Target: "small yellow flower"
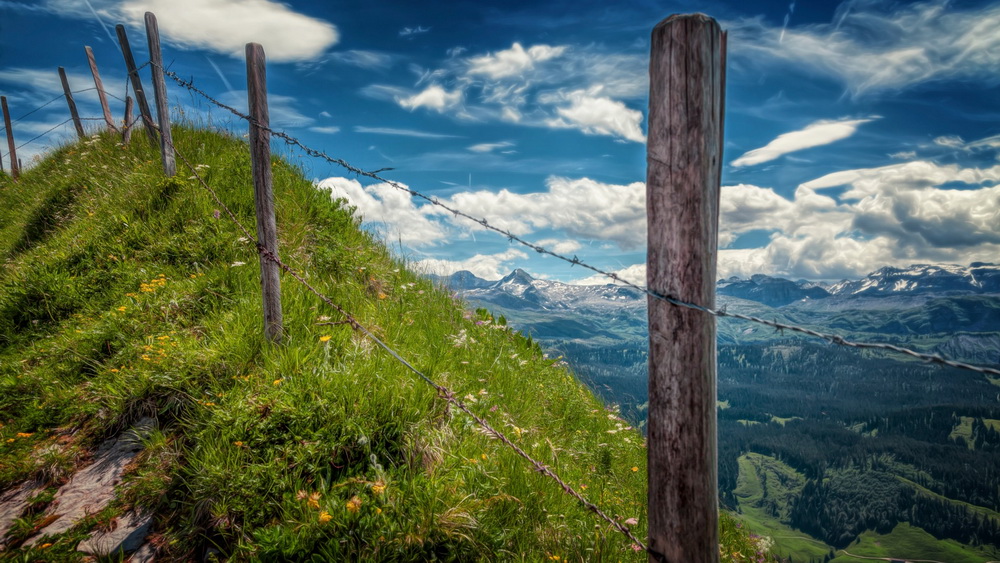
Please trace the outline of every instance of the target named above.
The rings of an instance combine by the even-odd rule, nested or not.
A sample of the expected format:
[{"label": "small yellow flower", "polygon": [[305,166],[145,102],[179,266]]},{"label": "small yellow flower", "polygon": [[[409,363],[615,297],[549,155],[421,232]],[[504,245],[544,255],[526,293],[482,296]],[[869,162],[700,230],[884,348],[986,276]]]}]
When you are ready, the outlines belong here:
[{"label": "small yellow flower", "polygon": [[241,441],[236,441],[232,444],[238,447],[243,447],[244,445],[245,444]]},{"label": "small yellow flower", "polygon": [[484,461],[488,459],[488,458],[487,454],[483,453],[482,455],[481,453],[481,459],[484,460]]},{"label": "small yellow flower", "polygon": [[282,383],[283,379],[281,378],[277,379],[276,378],[273,382],[273,385],[279,385]]},{"label": "small yellow flower", "polygon": [[50,543],[45,543],[41,545],[40,544],[39,549],[47,549],[47,548],[52,546],[54,544]]},{"label": "small yellow flower", "polygon": [[381,494],[386,488],[386,486],[383,482],[379,481],[372,486],[372,491],[377,494]]},{"label": "small yellow flower", "polygon": [[120,312],[124,312],[126,309],[125,305],[120,307],[119,307],[116,309]]},{"label": "small yellow flower", "polygon": [[15,435],[20,438],[25,438],[30,437],[34,434],[32,433],[31,433],[20,432]]},{"label": "small yellow flower", "polygon": [[387,297],[388,296],[384,293],[380,292],[378,294],[378,298],[382,300],[386,299]]},{"label": "small yellow flower", "polygon": [[357,513],[359,511],[362,504],[362,500],[357,496],[354,496],[346,502],[346,508],[349,512],[353,513]]},{"label": "small yellow flower", "polygon": [[321,511],[318,517],[318,518],[321,523],[325,523],[330,521],[332,519],[332,515],[325,511]]},{"label": "small yellow flower", "polygon": [[376,508],[375,510],[376,514],[380,514],[382,513],[382,509],[380,508]]},{"label": "small yellow flower", "polygon": [[631,469],[632,472],[638,472],[639,468],[637,466],[633,466]]},{"label": "small yellow flower", "polygon": [[120,370],[116,368],[113,368],[109,370],[111,373],[118,373]]},{"label": "small yellow flower", "polygon": [[8,438],[6,441],[6,443],[11,443],[15,441],[15,439],[13,438]]},{"label": "small yellow flower", "polygon": [[318,492],[314,492],[309,495],[307,503],[310,508],[319,509],[319,505],[320,493]]},{"label": "small yellow flower", "polygon": [[329,335],[324,335],[319,337],[320,342],[325,342],[329,341],[332,337]]}]

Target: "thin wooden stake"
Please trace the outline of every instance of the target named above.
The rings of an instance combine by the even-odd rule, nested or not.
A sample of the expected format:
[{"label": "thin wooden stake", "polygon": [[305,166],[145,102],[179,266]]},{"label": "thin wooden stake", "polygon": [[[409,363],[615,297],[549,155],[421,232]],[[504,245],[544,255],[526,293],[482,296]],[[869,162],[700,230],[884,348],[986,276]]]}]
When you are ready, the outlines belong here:
[{"label": "thin wooden stake", "polygon": [[93,52],[90,46],[85,46],[85,50],[96,88],[103,111],[103,115],[109,130],[113,132],[117,131],[108,103],[106,93],[105,93]]},{"label": "thin wooden stake", "polygon": [[171,131],[169,109],[167,98],[165,81],[163,71],[162,57],[156,17],[152,12],[145,12],[145,22],[151,65],[151,72],[157,116],[160,133],[160,143],[162,160],[165,174],[170,178],[176,174],[176,166]]},{"label": "thin wooden stake", "polygon": [[79,138],[83,139],[86,136],[80,119],[77,110],[68,82],[64,67],[58,67],[58,71],[64,92],[65,97]]},{"label": "thin wooden stake", "polygon": [[133,98],[130,96],[126,96],[125,106],[124,121],[122,132],[123,144],[127,145],[130,143],[133,127],[132,128],[133,116]]},{"label": "thin wooden stake", "polygon": [[157,143],[157,135],[154,124],[135,63],[124,26],[119,23],[116,27],[116,32],[136,99],[144,127],[150,139],[153,143]]},{"label": "thin wooden stake", "polygon": [[2,110],[9,152],[9,159],[11,171],[11,175],[13,179],[18,179],[20,174],[20,169],[18,165],[19,161],[17,157],[9,110],[8,109],[7,98],[4,96],[0,96],[0,106]]},{"label": "thin wooden stake", "polygon": [[[277,258],[278,254],[275,213],[273,200],[270,146],[269,117],[269,112],[267,103],[265,54],[261,44],[247,43],[246,48],[248,103],[250,116],[249,139],[254,187],[258,243]],[[261,253],[260,260],[262,287],[265,337],[272,342],[280,342],[283,334],[279,271],[278,265]]]},{"label": "thin wooden stake", "polygon": [[[722,137],[723,59],[725,36],[715,20],[701,14],[670,16],[652,30],[647,158],[647,207],[648,219],[647,288],[659,294],[714,308]],[[716,339],[715,318],[708,314],[649,297],[649,343],[648,484],[649,548],[658,554],[649,560],[698,563],[719,561],[718,522],[716,406]]]}]

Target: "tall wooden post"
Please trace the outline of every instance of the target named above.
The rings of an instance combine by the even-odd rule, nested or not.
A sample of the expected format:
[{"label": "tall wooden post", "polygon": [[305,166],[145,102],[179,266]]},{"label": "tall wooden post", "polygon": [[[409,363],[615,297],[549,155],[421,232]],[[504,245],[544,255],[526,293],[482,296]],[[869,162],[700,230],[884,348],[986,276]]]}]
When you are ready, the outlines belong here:
[{"label": "tall wooden post", "polygon": [[9,159],[11,171],[11,175],[13,179],[19,178],[20,169],[19,168],[19,161],[16,154],[16,150],[7,100],[6,96],[0,96],[0,107],[2,110],[9,152]]},{"label": "tall wooden post", "polygon": [[151,65],[151,74],[153,85],[158,124],[160,132],[160,143],[162,160],[165,174],[169,177],[175,176],[176,171],[175,156],[174,156],[170,123],[169,109],[166,92],[166,85],[164,79],[162,57],[156,17],[152,12],[145,12],[145,22]]},{"label": "tall wooden post", "polygon": [[[725,36],[714,19],[697,14],[670,16],[652,30],[647,158],[647,202],[648,224],[647,284],[651,292],[714,308],[723,115]],[[650,348],[649,355],[648,465],[649,547],[659,555],[651,556],[650,561],[718,562],[718,528],[716,393],[716,319],[705,312],[676,306],[650,296],[648,306]]]},{"label": "tall wooden post", "polygon": [[146,99],[141,82],[129,44],[125,28],[121,23],[116,26],[116,31],[127,69],[132,85],[136,100],[138,104],[142,121],[148,136],[153,143],[157,143],[157,137],[151,114]]},{"label": "tall wooden post", "polygon": [[[247,43],[246,48],[248,103],[250,118],[249,137],[256,212],[257,237],[260,245],[274,255],[278,256],[275,214],[273,201],[270,145],[269,118],[266,87],[265,54],[261,44]],[[260,257],[265,335],[271,342],[280,342],[283,333],[279,270],[278,265],[261,253]]]},{"label": "tall wooden post", "polygon": [[58,67],[58,71],[64,92],[65,97],[70,111],[71,116],[79,138],[83,139],[86,136],[80,119],[77,110],[68,82],[64,67]]},{"label": "tall wooden post", "polygon": [[117,131],[108,103],[106,93],[105,93],[93,52],[90,46],[85,46],[85,50],[96,88],[102,108],[104,118],[108,127],[109,131]]},{"label": "tall wooden post", "polygon": [[126,96],[125,106],[124,121],[122,132],[122,138],[123,144],[127,145],[130,143],[133,127],[132,128],[133,114],[133,98],[130,96]]}]

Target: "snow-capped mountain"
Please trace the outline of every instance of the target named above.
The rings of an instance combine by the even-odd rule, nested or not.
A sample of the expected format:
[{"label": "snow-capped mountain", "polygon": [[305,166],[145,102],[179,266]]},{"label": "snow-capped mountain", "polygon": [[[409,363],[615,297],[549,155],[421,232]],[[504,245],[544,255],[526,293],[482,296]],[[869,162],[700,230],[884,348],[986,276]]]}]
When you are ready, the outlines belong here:
[{"label": "snow-capped mountain", "polygon": [[906,268],[884,267],[857,281],[843,281],[828,287],[829,293],[839,296],[876,296],[900,294],[977,294],[1000,293],[1000,265],[977,262],[967,266],[918,264]]},{"label": "snow-capped mountain", "polygon": [[786,279],[757,274],[748,279],[742,279],[734,277],[717,282],[716,287],[717,295],[725,295],[758,302],[774,307],[778,307],[798,301],[809,299],[821,299],[830,297],[831,293],[822,287],[806,281],[794,282]]}]

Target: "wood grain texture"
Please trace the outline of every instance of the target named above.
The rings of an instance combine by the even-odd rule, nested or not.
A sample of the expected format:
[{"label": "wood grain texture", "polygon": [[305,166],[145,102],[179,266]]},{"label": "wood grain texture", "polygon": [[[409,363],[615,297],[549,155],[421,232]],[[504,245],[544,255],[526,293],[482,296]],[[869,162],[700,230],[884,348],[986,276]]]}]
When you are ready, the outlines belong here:
[{"label": "wood grain texture", "polygon": [[13,134],[11,121],[6,96],[0,96],[0,107],[2,110],[8,146],[9,158],[11,173],[12,178],[17,179],[20,173],[19,166],[19,162],[16,155],[16,147]]},{"label": "wood grain texture", "polygon": [[[269,113],[267,101],[265,53],[260,44],[248,43],[246,49],[248,99],[251,121],[249,129],[249,138],[256,213],[257,237],[259,243],[277,258],[278,254],[270,149]],[[260,258],[265,336],[271,342],[281,342],[283,330],[280,291],[279,266],[261,253]]]},{"label": "wood grain texture", "polygon": [[[706,16],[697,14],[669,17],[653,28],[651,45],[649,125],[647,151],[647,209],[648,219],[647,288],[660,294],[714,308],[723,114],[723,35],[716,21]],[[715,562],[719,560],[717,523],[718,517],[716,412],[716,341],[715,318],[707,314],[649,297],[649,405],[648,420],[649,522],[650,548],[663,557],[650,556],[653,561]]]},{"label": "wood grain texture", "polygon": [[132,128],[133,114],[133,106],[134,102],[132,96],[126,96],[124,118],[124,124],[122,130],[122,136],[123,144],[127,145],[130,143],[133,127]]},{"label": "wood grain texture", "polygon": [[106,95],[93,52],[90,46],[85,46],[85,50],[88,60],[89,65],[94,81],[103,113],[104,118],[109,131],[117,131],[108,103]]},{"label": "wood grain texture", "polygon": [[158,125],[160,134],[160,147],[163,166],[166,176],[171,177],[176,174],[176,165],[171,133],[169,109],[166,92],[166,86],[163,71],[162,56],[156,16],[151,12],[146,12],[144,16],[151,64],[151,78],[153,86]]},{"label": "wood grain texture", "polygon": [[68,106],[78,137],[81,139],[85,138],[85,134],[70,87],[69,88],[68,79],[64,67],[58,67],[58,71]]},{"label": "wood grain texture", "polygon": [[124,25],[118,24],[116,27],[116,32],[123,55],[129,77],[131,81],[133,92],[139,109],[142,122],[150,140],[155,144],[158,139],[154,124],[144,92],[140,78],[129,43]]}]

